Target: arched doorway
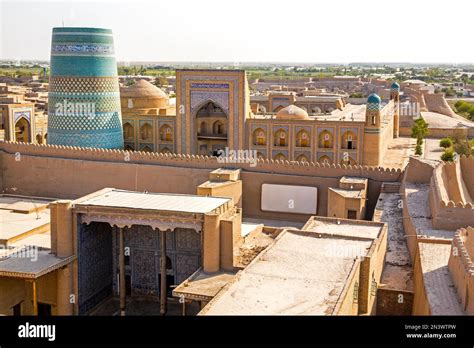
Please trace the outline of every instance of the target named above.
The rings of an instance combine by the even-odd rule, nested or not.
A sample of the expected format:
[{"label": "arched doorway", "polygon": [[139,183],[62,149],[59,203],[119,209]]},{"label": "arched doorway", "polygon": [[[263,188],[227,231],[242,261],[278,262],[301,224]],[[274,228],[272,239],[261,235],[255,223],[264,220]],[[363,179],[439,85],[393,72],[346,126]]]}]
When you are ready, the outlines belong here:
[{"label": "arched doorway", "polygon": [[148,123],[145,123],[140,129],[140,134],[141,140],[148,141],[152,141],[153,139],[153,130],[152,126]]},{"label": "arched doorway", "polygon": [[164,124],[160,129],[160,140],[163,141],[170,142],[173,140],[172,133],[172,128],[168,125]]},{"label": "arched doorway", "polygon": [[214,155],[220,150],[224,150],[228,145],[228,137],[227,133],[228,125],[228,116],[225,110],[217,103],[211,100],[209,100],[202,103],[195,113],[194,118],[196,146],[194,153],[204,155]]},{"label": "arched doorway", "polygon": [[275,132],[274,139],[274,146],[287,146],[288,144],[287,136],[287,132],[283,129],[279,129]]},{"label": "arched doorway", "polygon": [[204,135],[208,133],[207,123],[204,121],[202,121],[199,128],[200,130],[200,135]]},{"label": "arched doorway", "polygon": [[30,125],[28,121],[28,120],[23,117],[22,117],[16,122],[15,127],[15,141],[18,142],[30,142]]},{"label": "arched doorway", "polygon": [[325,130],[319,134],[319,147],[322,148],[332,148],[333,146],[333,136],[329,131]]},{"label": "arched doorway", "polygon": [[132,125],[128,122],[126,122],[123,126],[124,139],[129,141],[133,141],[134,139],[134,129]]},{"label": "arched doorway", "polygon": [[266,136],[265,131],[261,128],[257,128],[253,133],[253,144],[255,145],[262,146],[266,145]]},{"label": "arched doorway", "polygon": [[216,135],[223,135],[225,132],[224,128],[224,124],[221,121],[217,120],[219,121],[215,121],[213,125],[213,134]]},{"label": "arched doorway", "polygon": [[297,133],[296,140],[297,144],[295,145],[298,147],[309,147],[309,135],[307,131],[306,130],[302,130]]},{"label": "arched doorway", "polygon": [[36,141],[38,144],[42,144],[43,142],[43,138],[41,134],[37,134],[36,137]]},{"label": "arched doorway", "polygon": [[353,132],[349,131],[347,131],[342,135],[341,144],[343,149],[356,149],[356,144],[357,140],[356,136]]}]

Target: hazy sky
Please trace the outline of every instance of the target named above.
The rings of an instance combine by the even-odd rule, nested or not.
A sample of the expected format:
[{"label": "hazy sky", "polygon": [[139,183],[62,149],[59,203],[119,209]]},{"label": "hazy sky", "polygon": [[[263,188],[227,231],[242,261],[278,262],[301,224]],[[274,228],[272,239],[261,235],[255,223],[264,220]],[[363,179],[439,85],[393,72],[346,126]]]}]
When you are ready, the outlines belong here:
[{"label": "hazy sky", "polygon": [[121,61],[216,61],[239,62],[251,61],[264,62],[429,62],[474,63],[474,49],[472,45],[472,15],[474,11],[474,0],[440,1],[408,0],[389,1],[375,0],[231,0],[180,0],[76,2],[72,1],[23,1],[0,0],[0,59],[49,59],[52,27],[60,26],[88,26],[110,28],[114,31],[117,59]]}]

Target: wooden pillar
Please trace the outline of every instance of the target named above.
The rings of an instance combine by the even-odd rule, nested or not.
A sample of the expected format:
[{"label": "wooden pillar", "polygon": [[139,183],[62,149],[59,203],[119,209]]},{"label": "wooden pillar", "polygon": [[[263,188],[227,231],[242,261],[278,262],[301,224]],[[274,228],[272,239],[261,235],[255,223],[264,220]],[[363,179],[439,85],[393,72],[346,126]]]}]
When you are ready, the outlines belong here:
[{"label": "wooden pillar", "polygon": [[166,231],[160,231],[160,244],[161,250],[160,267],[161,277],[160,286],[161,284],[160,293],[160,314],[165,315],[167,310],[166,305],[167,299],[167,295],[166,272]]},{"label": "wooden pillar", "polygon": [[120,306],[120,315],[125,317],[126,301],[126,296],[125,273],[125,256],[124,239],[123,228],[119,228],[119,270],[120,270],[119,277],[119,284]]},{"label": "wooden pillar", "polygon": [[37,286],[36,279],[33,279],[32,283],[33,307],[33,315],[38,316],[38,309],[37,292]]}]

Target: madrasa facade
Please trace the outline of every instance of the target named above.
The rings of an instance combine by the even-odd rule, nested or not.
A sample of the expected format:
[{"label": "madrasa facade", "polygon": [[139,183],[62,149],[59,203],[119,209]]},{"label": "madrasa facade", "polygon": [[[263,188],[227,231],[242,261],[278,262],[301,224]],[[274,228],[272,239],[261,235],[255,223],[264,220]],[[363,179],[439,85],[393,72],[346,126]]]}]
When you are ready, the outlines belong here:
[{"label": "madrasa facade", "polygon": [[125,150],[134,151],[193,154],[198,155],[217,155],[226,150],[251,150],[257,158],[284,161],[317,162],[321,163],[378,166],[382,164],[385,153],[391,141],[399,135],[399,99],[400,87],[395,81],[391,87],[390,99],[386,104],[375,94],[369,95],[366,105],[350,105],[341,100],[335,101],[334,108],[321,112],[320,108],[306,109],[289,96],[283,94],[271,96],[270,113],[252,105],[245,70],[176,70],[176,102],[173,106],[167,95],[161,90],[147,81],[140,80],[131,86],[120,88],[121,108]]}]

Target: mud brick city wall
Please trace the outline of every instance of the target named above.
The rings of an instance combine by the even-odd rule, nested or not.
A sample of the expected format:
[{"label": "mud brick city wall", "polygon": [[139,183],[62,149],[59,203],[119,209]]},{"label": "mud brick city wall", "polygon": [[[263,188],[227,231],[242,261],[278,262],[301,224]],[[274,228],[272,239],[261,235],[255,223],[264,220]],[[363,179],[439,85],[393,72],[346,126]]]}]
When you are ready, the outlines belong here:
[{"label": "mud brick city wall", "polygon": [[[260,211],[261,184],[269,183],[318,186],[318,215],[326,215],[327,207],[327,187],[338,187],[339,178],[345,175],[369,178],[368,205],[369,212],[374,209],[382,182],[395,182],[401,180],[403,172],[399,170],[374,167],[327,165],[317,163],[277,162],[270,160],[259,161],[256,166],[246,163],[220,163],[216,158],[203,156],[185,155],[168,155],[149,153],[43,145],[0,142],[1,187],[3,193],[58,198],[77,198],[106,187],[139,191],[195,194],[199,185],[208,179],[209,171],[220,167],[241,168],[243,184],[243,211],[245,216],[282,219],[295,218],[294,214],[284,214]],[[301,215],[301,221],[306,221],[308,215]]]}]

